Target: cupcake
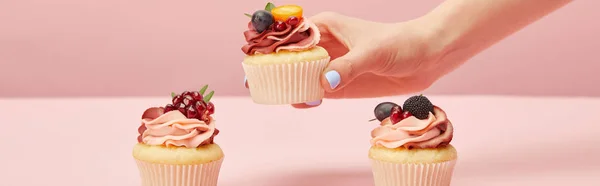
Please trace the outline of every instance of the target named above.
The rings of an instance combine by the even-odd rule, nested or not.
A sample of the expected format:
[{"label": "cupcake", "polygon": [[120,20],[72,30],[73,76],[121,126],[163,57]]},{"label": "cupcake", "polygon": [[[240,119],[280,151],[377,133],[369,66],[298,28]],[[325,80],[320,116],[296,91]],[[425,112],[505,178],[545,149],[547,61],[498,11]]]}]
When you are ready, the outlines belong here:
[{"label": "cupcake", "polygon": [[142,116],[142,123],[138,130],[138,142],[133,149],[133,156],[139,169],[142,182],[141,186],[216,186],[220,169],[224,156],[220,146],[214,143],[214,137],[220,132],[215,127],[215,121],[211,116],[214,112],[214,105],[210,100],[214,93],[213,91],[205,95],[204,94],[208,86],[204,86],[200,91],[186,91],[180,94],[172,94],[172,103],[162,107],[153,107],[146,110]]},{"label": "cupcake", "polygon": [[392,102],[379,103],[374,110],[376,118],[381,124],[371,132],[371,147],[369,151],[369,157],[371,161],[375,186],[449,186],[457,158],[457,151],[450,143],[453,137],[453,126],[442,109],[434,105],[424,95],[410,97],[400,106]]},{"label": "cupcake", "polygon": [[254,103],[271,105],[302,103],[321,100],[324,95],[324,90],[320,84],[320,77],[330,59],[328,52],[324,48],[317,46],[321,36],[316,25],[303,17],[303,11],[302,7],[295,5],[276,6],[269,2],[264,10],[258,10],[251,15],[246,13],[251,19],[244,34],[247,43],[241,48],[246,55],[242,63],[246,76],[249,90]]}]

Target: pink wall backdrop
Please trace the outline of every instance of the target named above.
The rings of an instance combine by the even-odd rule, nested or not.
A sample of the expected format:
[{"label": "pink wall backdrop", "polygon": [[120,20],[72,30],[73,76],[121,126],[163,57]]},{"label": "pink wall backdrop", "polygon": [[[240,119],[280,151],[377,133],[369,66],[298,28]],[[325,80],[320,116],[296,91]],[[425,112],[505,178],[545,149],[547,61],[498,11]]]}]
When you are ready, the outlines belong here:
[{"label": "pink wall backdrop", "polygon": [[[242,33],[248,19],[243,14],[263,7],[266,2],[261,0],[221,0],[217,1],[191,0],[168,1],[162,0],[0,0],[0,96],[145,96],[168,95],[170,91],[181,91],[185,89],[196,89],[207,82],[221,95],[249,95],[242,85],[243,71],[240,64],[243,55],[240,49],[243,39]],[[428,91],[432,93],[461,94],[503,94],[600,96],[600,65],[598,55],[600,51],[600,24],[598,20],[600,1],[590,0],[581,0],[575,2],[521,31],[474,58],[460,69],[442,79]],[[277,4],[302,3],[308,16],[323,11],[335,11],[348,15],[384,22],[404,21],[422,15],[437,5],[442,0],[369,0],[361,1],[288,0],[273,2]]]}]

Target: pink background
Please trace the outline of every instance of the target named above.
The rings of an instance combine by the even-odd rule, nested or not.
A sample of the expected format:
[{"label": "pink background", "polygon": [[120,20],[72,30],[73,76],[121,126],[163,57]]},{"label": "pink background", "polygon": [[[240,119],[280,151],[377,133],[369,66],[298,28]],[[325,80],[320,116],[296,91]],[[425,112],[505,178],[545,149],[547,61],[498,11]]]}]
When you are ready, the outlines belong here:
[{"label": "pink background", "polygon": [[[239,48],[243,42],[242,32],[248,19],[243,14],[263,7],[265,0],[226,0],[214,1],[192,0],[169,1],[163,0],[1,0],[0,5],[0,96],[150,96],[167,95],[171,91],[199,88],[203,84],[208,83],[221,95],[249,95],[242,85],[243,73],[240,63],[243,55]],[[600,26],[598,22],[600,1],[583,0],[575,2],[521,31],[474,58],[460,69],[441,80],[430,89],[430,93],[501,94],[600,96],[598,55]],[[334,11],[375,21],[394,22],[406,20],[422,15],[437,5],[441,0],[416,1],[411,0],[326,1],[320,0],[303,0],[301,5],[305,7],[306,16],[325,11]],[[301,1],[275,1],[276,4],[297,3]]]}]

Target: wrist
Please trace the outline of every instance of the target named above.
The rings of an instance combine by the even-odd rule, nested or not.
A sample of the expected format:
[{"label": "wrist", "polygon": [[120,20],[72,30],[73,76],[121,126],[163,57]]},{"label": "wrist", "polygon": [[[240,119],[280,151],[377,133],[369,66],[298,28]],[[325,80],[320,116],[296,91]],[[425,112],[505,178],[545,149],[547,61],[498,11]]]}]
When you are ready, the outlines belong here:
[{"label": "wrist", "polygon": [[[447,27],[444,20],[430,14],[423,16],[398,25],[404,29],[408,26],[412,33],[416,34],[419,41],[418,45],[421,55],[422,61],[427,63],[422,67],[429,68],[437,68],[439,62],[441,58],[454,49],[457,45],[458,36],[457,32]],[[397,37],[403,37],[402,35]]]}]

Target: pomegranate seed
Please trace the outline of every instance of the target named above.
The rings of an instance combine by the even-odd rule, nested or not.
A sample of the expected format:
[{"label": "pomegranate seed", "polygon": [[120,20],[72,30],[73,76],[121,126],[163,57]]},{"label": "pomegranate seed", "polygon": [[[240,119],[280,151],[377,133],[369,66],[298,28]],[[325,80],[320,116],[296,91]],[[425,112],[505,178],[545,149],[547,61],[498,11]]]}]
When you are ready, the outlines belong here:
[{"label": "pomegranate seed", "polygon": [[192,105],[194,100],[193,99],[191,96],[185,96],[182,102],[184,104],[187,106],[188,105]]},{"label": "pomegranate seed", "polygon": [[277,32],[283,31],[287,29],[287,27],[286,23],[282,22],[278,21],[280,22],[275,23],[274,27],[273,27],[275,31],[279,31]]},{"label": "pomegranate seed", "polygon": [[198,101],[197,103],[196,101],[195,108],[199,113],[203,113],[206,109],[207,107],[203,101]]},{"label": "pomegranate seed", "polygon": [[190,95],[191,92],[189,91],[185,91],[180,94],[182,96],[186,96]]},{"label": "pomegranate seed", "polygon": [[196,91],[191,94],[193,100],[198,101],[203,100],[203,96],[198,92]]},{"label": "pomegranate seed", "polygon": [[407,111],[406,111],[402,113],[402,119],[405,119],[413,115],[409,112]]},{"label": "pomegranate seed", "polygon": [[178,110],[183,114],[185,115],[186,113],[185,106],[186,108],[185,104],[181,103],[180,103],[176,105],[175,106],[176,109],[177,107],[177,111]]},{"label": "pomegranate seed", "polygon": [[168,104],[167,106],[166,104],[164,111],[165,113],[173,110],[176,110],[176,107],[172,104]]},{"label": "pomegranate seed", "polygon": [[214,105],[212,102],[209,102],[207,105],[207,110],[209,115],[214,113],[215,110]]},{"label": "pomegranate seed", "polygon": [[288,22],[286,23],[293,27],[297,26],[300,21],[297,17],[291,16],[293,17],[289,17],[286,22]]},{"label": "pomegranate seed", "polygon": [[397,123],[402,120],[401,115],[400,113],[396,112],[392,112],[390,116],[390,120],[393,124]]},{"label": "pomegranate seed", "polygon": [[183,97],[180,95],[175,95],[177,96],[173,97],[172,102],[173,104],[177,104],[182,102],[183,101]]},{"label": "pomegranate seed", "polygon": [[401,115],[402,111],[400,107],[398,106],[394,106],[393,108],[392,106],[390,117],[390,121],[395,124],[396,123],[402,120]]},{"label": "pomegranate seed", "polygon": [[195,107],[189,106],[187,110],[186,117],[190,118],[194,118],[197,117],[198,113],[196,109],[193,108]]}]

